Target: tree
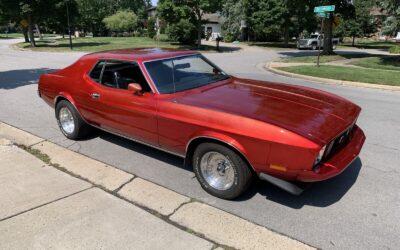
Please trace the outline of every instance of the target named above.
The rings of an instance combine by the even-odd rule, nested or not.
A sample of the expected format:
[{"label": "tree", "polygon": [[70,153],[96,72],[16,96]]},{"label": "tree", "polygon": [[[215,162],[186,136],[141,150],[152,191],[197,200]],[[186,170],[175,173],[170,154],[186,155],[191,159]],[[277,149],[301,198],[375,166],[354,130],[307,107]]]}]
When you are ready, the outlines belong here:
[{"label": "tree", "polygon": [[107,17],[103,19],[103,23],[105,24],[108,29],[115,31],[131,31],[136,28],[138,20],[137,16],[136,15],[133,11],[127,10],[123,10],[119,11],[115,14]]},{"label": "tree", "polygon": [[115,4],[114,0],[76,0],[78,6],[79,12],[79,20],[78,22],[80,27],[84,32],[91,31],[93,34],[93,36],[106,35],[107,31],[103,22],[103,19],[111,15],[115,14],[116,11],[114,5]]},{"label": "tree", "polygon": [[238,0],[228,0],[224,3],[222,14],[225,19],[223,27],[226,33],[232,35],[236,40],[241,32],[241,21],[246,21],[247,29],[254,40],[262,41],[263,40],[277,40],[283,37],[285,45],[287,46],[291,35],[297,36],[304,30],[312,31],[316,26],[316,21],[310,1],[298,0]]},{"label": "tree", "polygon": [[[208,0],[160,0],[158,4],[158,8],[157,10],[161,18],[168,22],[170,26],[168,30],[172,32],[179,30],[183,28],[187,28],[191,29],[185,32],[188,35],[193,33],[192,31],[194,28],[197,32],[197,45],[200,46],[201,44],[201,39],[203,30],[202,25],[202,20],[204,13],[214,13],[222,8],[222,1]],[[191,23],[192,25],[188,25]]]},{"label": "tree", "polygon": [[352,37],[352,46],[355,46],[355,38],[357,37],[368,36],[376,31],[376,25],[373,17],[370,13],[371,8],[374,6],[374,0],[366,0],[362,1],[355,1],[354,6],[355,10],[355,14],[353,17],[346,20],[342,20],[335,34],[340,34],[344,36],[348,36]]},{"label": "tree", "polygon": [[387,35],[396,35],[396,32],[400,32],[400,1],[398,0],[380,0],[379,3],[383,10],[385,10],[388,14],[389,15],[385,22],[384,21],[383,33]]},{"label": "tree", "polygon": [[156,33],[156,19],[153,17],[149,17],[147,21],[147,33],[148,37],[152,38],[155,37]]},{"label": "tree", "polygon": [[241,22],[246,20],[246,16],[244,11],[244,1],[242,0],[236,1],[238,0],[226,0],[222,8],[222,15],[225,19],[225,20],[222,26],[223,33],[223,37],[224,37],[226,41],[228,37],[229,37],[233,38],[230,40],[235,40],[239,39],[240,36],[242,31]]},{"label": "tree", "polygon": [[43,23],[48,30],[56,31],[58,33],[63,35],[64,38],[65,31],[68,29],[68,18],[66,9],[68,8],[70,23],[72,27],[73,27],[79,15],[77,2],[73,0],[61,0],[55,4],[55,7],[53,11],[52,15],[46,18]]},{"label": "tree", "polygon": [[[314,0],[314,6],[327,5],[335,5],[335,15],[340,16],[343,20],[353,18],[355,14],[355,10],[354,6],[351,1],[345,0]],[[323,27],[324,39],[323,43],[324,45],[322,54],[326,55],[330,55],[334,54],[333,49],[333,45],[332,41],[333,35],[333,23],[334,17],[333,13],[329,13],[328,18],[324,18]]]},{"label": "tree", "polygon": [[8,13],[9,18],[19,23],[23,26],[27,26],[27,31],[32,48],[36,46],[33,32],[35,24],[37,24],[44,19],[52,14],[56,4],[57,0],[5,0],[1,0],[0,5],[4,13]]}]

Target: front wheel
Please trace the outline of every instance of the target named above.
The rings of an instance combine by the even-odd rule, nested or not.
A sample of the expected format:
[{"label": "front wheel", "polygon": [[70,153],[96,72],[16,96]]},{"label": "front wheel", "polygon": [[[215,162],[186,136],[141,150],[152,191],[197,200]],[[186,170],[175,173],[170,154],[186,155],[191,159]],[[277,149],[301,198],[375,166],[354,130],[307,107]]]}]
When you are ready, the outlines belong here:
[{"label": "front wheel", "polygon": [[312,46],[312,50],[317,50],[317,48],[318,48],[316,44],[313,44]]},{"label": "front wheel", "polygon": [[90,130],[90,126],[85,122],[72,104],[66,100],[62,100],[57,104],[55,112],[56,112],[56,117],[58,125],[62,133],[69,139],[75,140],[83,138],[89,134]]},{"label": "front wheel", "polygon": [[226,147],[215,143],[203,143],[198,146],[195,151],[193,157],[193,165],[195,174],[203,189],[214,196],[224,199],[234,199],[243,193],[248,187],[251,182],[252,177],[252,173],[248,165],[237,153]]}]

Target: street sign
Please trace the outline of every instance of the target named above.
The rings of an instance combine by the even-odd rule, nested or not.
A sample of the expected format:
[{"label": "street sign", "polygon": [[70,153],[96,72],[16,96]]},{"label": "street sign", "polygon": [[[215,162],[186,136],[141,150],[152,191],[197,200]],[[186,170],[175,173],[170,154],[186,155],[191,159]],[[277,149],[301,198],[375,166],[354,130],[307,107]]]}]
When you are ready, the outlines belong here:
[{"label": "street sign", "polygon": [[335,5],[330,5],[326,6],[318,6],[314,8],[314,13],[323,12],[333,12],[335,9]]},{"label": "street sign", "polygon": [[316,13],[318,17],[327,18],[329,18],[329,13],[325,12],[318,12]]}]

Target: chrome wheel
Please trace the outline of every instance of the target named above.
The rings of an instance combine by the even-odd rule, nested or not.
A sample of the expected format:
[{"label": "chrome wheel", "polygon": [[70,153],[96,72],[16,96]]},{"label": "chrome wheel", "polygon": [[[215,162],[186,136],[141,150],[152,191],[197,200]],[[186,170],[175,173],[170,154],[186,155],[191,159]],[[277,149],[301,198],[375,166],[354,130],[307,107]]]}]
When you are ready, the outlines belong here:
[{"label": "chrome wheel", "polygon": [[231,188],[234,182],[235,173],[233,168],[232,163],[227,157],[220,153],[211,151],[204,154],[201,158],[200,163],[200,167],[201,173],[203,177],[210,186],[218,190],[226,190]]},{"label": "chrome wheel", "polygon": [[72,134],[74,132],[75,128],[75,124],[73,116],[70,110],[66,107],[62,107],[59,112],[59,121],[62,128],[64,132],[68,134]]}]

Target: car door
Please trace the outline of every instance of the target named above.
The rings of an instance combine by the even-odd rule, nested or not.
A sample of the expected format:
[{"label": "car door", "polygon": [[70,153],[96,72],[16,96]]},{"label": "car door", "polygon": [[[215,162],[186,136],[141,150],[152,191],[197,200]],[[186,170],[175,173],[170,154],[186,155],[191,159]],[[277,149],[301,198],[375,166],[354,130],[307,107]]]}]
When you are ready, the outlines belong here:
[{"label": "car door", "polygon": [[[128,61],[107,60],[102,71],[100,78],[98,81],[89,77],[85,81],[91,81],[92,87],[89,92],[90,97],[88,101],[91,111],[89,116],[92,122],[104,130],[121,135],[153,145],[158,145],[157,124],[157,100],[156,95],[152,93],[137,63]],[[143,93],[137,94],[127,90],[128,83],[139,83],[142,87]]]}]

